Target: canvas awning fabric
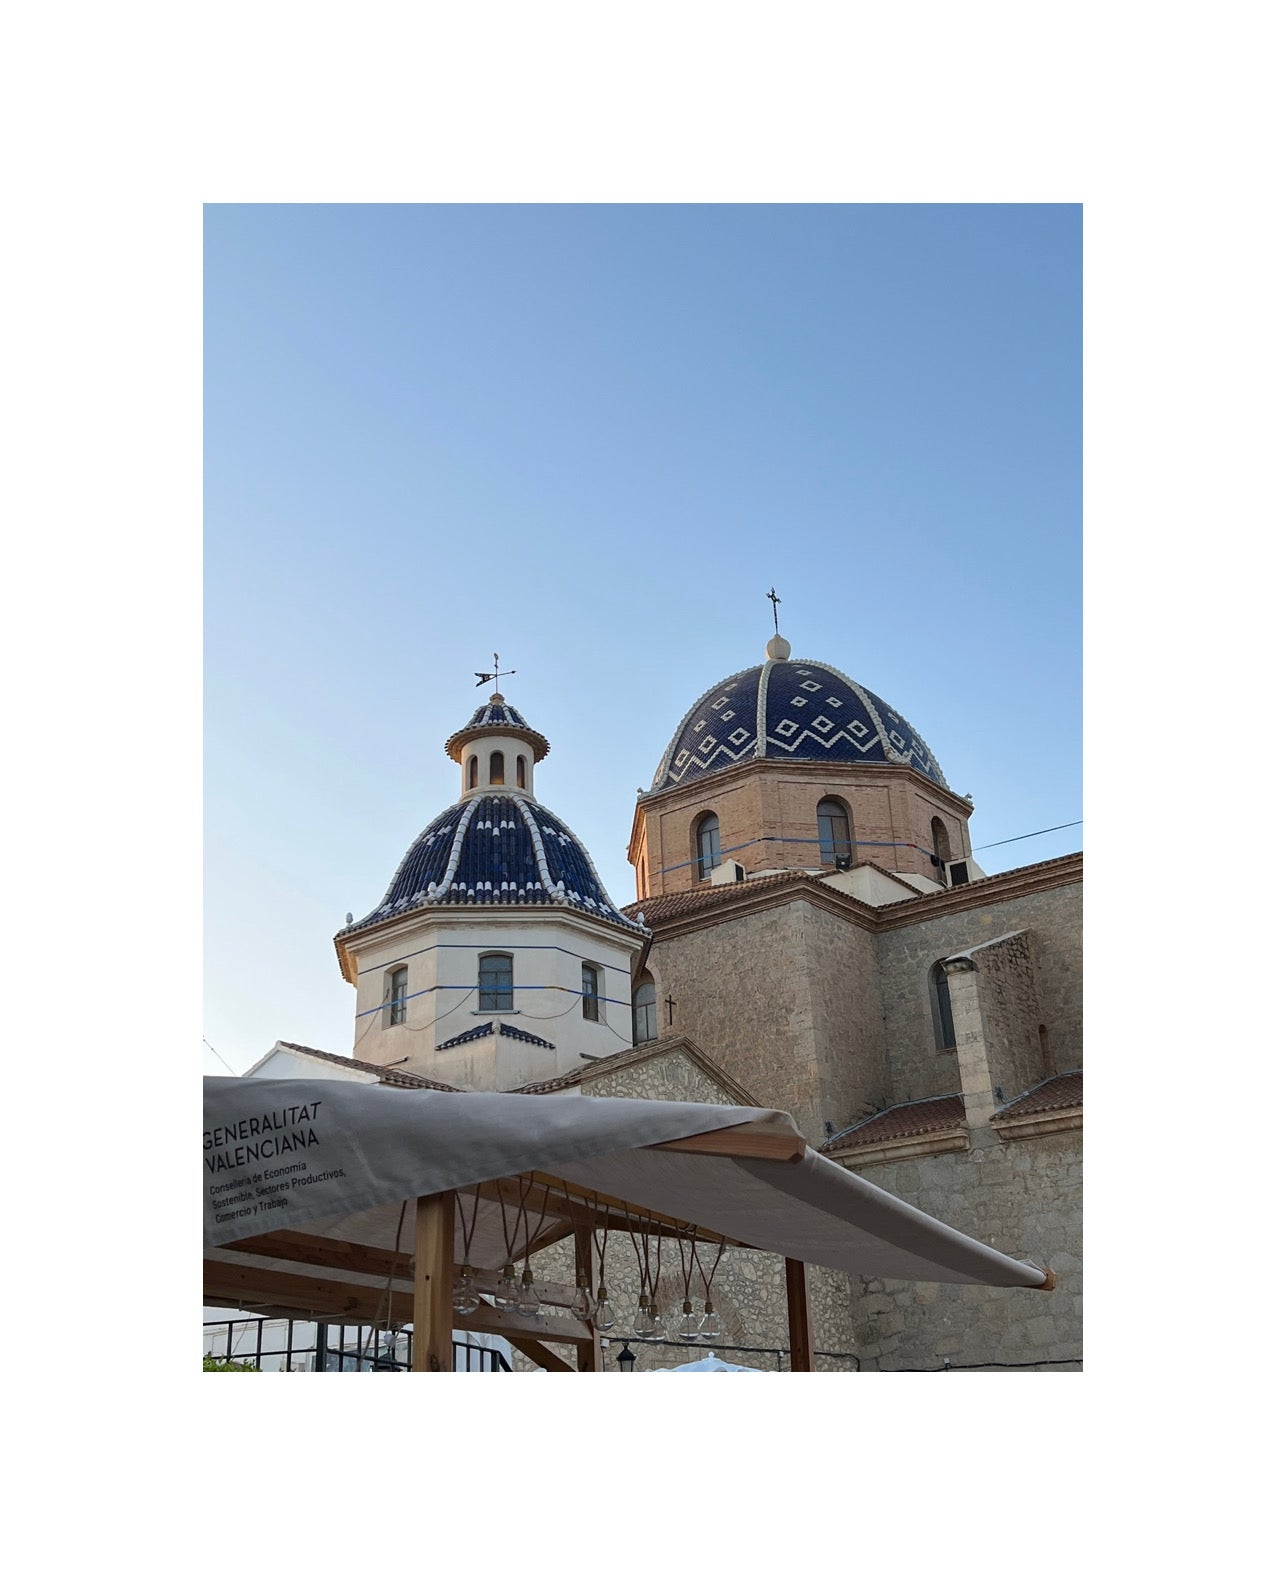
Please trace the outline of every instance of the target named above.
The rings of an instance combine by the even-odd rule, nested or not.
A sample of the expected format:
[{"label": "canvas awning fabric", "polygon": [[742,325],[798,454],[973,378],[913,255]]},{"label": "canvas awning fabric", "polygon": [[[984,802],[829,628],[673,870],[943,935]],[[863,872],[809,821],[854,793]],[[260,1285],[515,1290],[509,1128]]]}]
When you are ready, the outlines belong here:
[{"label": "canvas awning fabric", "polygon": [[[404,1204],[442,1191],[457,1191],[533,1171],[599,1195],[652,1211],[750,1247],[857,1275],[1009,1287],[1042,1288],[1049,1276],[1038,1266],[1017,1261],[923,1213],[805,1146],[790,1115],[765,1109],[631,1099],[444,1092],[325,1080],[206,1077],[203,1161],[206,1256],[227,1262],[232,1244],[279,1230],[391,1249],[404,1221]],[[656,1149],[656,1145],[731,1130],[791,1152],[793,1161]],[[476,1267],[498,1267],[507,1257],[498,1203],[485,1199],[479,1207],[470,1258]],[[360,1275],[335,1271],[330,1277],[360,1282]],[[531,1244],[558,1236],[548,1229]],[[612,1208],[617,1227],[628,1220]]]}]

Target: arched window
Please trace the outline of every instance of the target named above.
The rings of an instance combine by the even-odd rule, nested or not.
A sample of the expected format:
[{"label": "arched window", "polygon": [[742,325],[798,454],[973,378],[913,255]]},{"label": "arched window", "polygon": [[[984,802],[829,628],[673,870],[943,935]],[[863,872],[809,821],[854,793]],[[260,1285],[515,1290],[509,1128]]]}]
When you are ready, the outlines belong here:
[{"label": "arched window", "polygon": [[385,994],[385,1016],[384,1025],[389,1026],[403,1024],[406,1019],[406,1005],[408,993],[408,968],[402,966],[388,972]]},{"label": "arched window", "polygon": [[513,1009],[513,961],[511,955],[502,953],[486,953],[479,957],[478,1007],[481,1011],[507,1011]]},{"label": "arched window", "polygon": [[721,860],[719,820],[716,814],[707,814],[698,821],[695,828],[697,873],[700,880],[707,879]]},{"label": "arched window", "polygon": [[821,863],[838,865],[840,859],[845,860],[843,866],[850,867],[852,856],[849,819],[844,805],[836,799],[826,798],[818,804],[817,817]]},{"label": "arched window", "polygon": [[524,790],[527,784],[526,777],[526,762],[524,756],[518,755],[516,762],[516,783],[518,788]]},{"label": "arched window", "polygon": [[648,973],[644,973],[633,993],[633,1042],[637,1044],[651,1041],[657,1037],[656,990],[654,981]]},{"label": "arched window", "polygon": [[492,752],[490,756],[489,779],[489,785],[504,785],[504,757],[502,751],[497,750]]},{"label": "arched window", "polygon": [[468,759],[468,789],[475,789],[478,784],[478,757],[474,754]]},{"label": "arched window", "polygon": [[945,865],[951,858],[948,833],[942,820],[938,817],[932,817],[931,828],[934,857],[942,879],[946,877]]},{"label": "arched window", "polygon": [[930,968],[929,985],[934,1036],[937,1049],[941,1051],[952,1051],[956,1049],[956,1039],[949,994],[948,979],[942,964],[938,961]]},{"label": "arched window", "polygon": [[582,966],[582,1015],[585,1020],[596,1022],[599,1018],[600,972],[593,966],[585,962]]}]

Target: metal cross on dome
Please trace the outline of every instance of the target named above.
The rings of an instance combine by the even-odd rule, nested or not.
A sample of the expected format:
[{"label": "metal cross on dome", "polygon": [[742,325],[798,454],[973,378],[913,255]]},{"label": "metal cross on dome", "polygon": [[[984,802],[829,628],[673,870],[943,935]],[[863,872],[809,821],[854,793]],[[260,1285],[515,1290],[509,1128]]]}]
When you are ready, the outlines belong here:
[{"label": "metal cross on dome", "polygon": [[778,606],[781,602],[782,598],[778,597],[773,586],[766,597],[773,603],[773,620],[775,627],[775,633],[779,635],[778,616]]},{"label": "metal cross on dome", "polygon": [[507,675],[516,675],[516,668],[500,673],[499,668],[499,660],[498,653],[493,653],[494,672],[474,672],[478,680],[476,686],[480,686],[492,680],[497,694],[499,686],[499,677]]}]

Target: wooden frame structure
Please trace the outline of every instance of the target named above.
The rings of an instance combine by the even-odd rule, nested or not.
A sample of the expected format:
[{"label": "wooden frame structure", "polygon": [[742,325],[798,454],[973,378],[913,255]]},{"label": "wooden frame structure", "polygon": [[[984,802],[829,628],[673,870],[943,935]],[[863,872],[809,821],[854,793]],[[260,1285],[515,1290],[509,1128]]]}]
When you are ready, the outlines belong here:
[{"label": "wooden frame structure", "polygon": [[[574,1239],[577,1275],[592,1283],[593,1227],[621,1230],[645,1218],[649,1235],[759,1249],[689,1222],[632,1206],[623,1199],[588,1192],[551,1174],[533,1170],[524,1175],[419,1197],[415,1202],[412,1251],[399,1251],[299,1231],[277,1230],[229,1242],[220,1259],[206,1260],[204,1286],[207,1303],[232,1303],[320,1320],[412,1323],[412,1372],[453,1371],[452,1333],[457,1328],[499,1335],[543,1369],[551,1372],[603,1371],[602,1335],[572,1312],[576,1289],[544,1282],[537,1286],[542,1303],[567,1312],[539,1323],[484,1301],[477,1310],[462,1317],[454,1312],[457,1195],[476,1193],[496,1202],[519,1203],[525,1186],[543,1189],[543,1226],[530,1244],[530,1255],[568,1237]],[[748,1125],[655,1144],[651,1150],[796,1164],[808,1149],[799,1136]],[[815,1369],[804,1262],[785,1258],[791,1371]],[[484,1296],[500,1289],[499,1272],[474,1268],[474,1285]],[[244,1264],[224,1259],[229,1252],[246,1258]],[[566,1355],[548,1345],[570,1346]]]},{"label": "wooden frame structure", "polygon": [[[815,1369],[805,1263],[855,1274],[1000,1287],[1052,1289],[1052,1273],[962,1234],[810,1149],[787,1113],[757,1108],[627,1099],[530,1100],[507,1094],[459,1094],[325,1081],[206,1078],[205,1303],[319,1320],[413,1327],[412,1370],[439,1373],[453,1369],[454,1328],[500,1335],[545,1371],[602,1371],[602,1336],[582,1312],[596,1244],[600,1266],[611,1232],[630,1234],[648,1294],[654,1290],[664,1240],[678,1240],[688,1286],[687,1248],[703,1243],[780,1255],[784,1260],[791,1370]],[[513,1266],[564,1240],[573,1246],[578,1286],[540,1283],[538,1301],[563,1314],[535,1317],[516,1311]],[[466,1262],[481,1300],[472,1311],[455,1313],[455,1268]]]}]

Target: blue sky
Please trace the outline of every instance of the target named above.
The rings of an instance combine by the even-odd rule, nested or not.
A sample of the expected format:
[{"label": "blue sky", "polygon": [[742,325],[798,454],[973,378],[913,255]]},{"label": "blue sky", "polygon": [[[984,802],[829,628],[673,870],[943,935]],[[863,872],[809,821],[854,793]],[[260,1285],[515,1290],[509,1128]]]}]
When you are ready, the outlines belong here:
[{"label": "blue sky", "polygon": [[[927,740],[956,790],[973,794],[975,847],[1080,818],[1081,224],[1076,206],[209,206],[206,210],[205,501],[206,1040],[240,1072],[282,1037],[341,1053],[351,1048],[352,992],[340,979],[331,941],[345,914],[374,907],[411,839],[458,792],[458,772],[441,747],[478,701],[473,675],[500,652],[506,694],[553,744],[536,790],[580,834],[617,901],[634,894],[625,852],[634,802],[686,708],[711,684],[761,659],[774,584],[793,654],[836,664],[898,708]],[[1079,827],[978,853],[990,873],[1081,847]]]}]

